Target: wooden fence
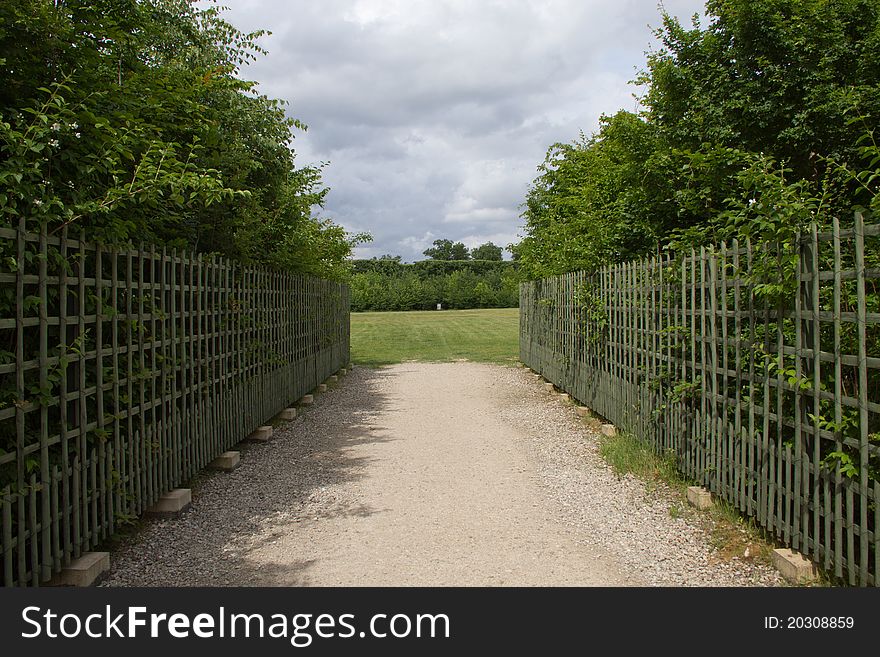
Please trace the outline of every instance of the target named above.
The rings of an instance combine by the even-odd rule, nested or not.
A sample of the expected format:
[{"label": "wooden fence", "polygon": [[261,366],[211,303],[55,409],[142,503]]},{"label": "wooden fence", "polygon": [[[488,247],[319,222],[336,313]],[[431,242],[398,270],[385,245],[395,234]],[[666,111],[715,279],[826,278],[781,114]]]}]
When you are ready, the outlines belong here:
[{"label": "wooden fence", "polygon": [[621,428],[650,442],[658,451],[675,455],[681,473],[752,516],[784,544],[805,554],[831,574],[853,585],[878,585],[880,476],[880,225],[866,225],[860,213],[851,228],[820,232],[814,228],[792,244],[751,246],[737,243],[611,266],[590,274],[579,272],[521,284],[521,361]]},{"label": "wooden fence", "polygon": [[133,520],[158,499],[349,362],[349,291],[345,285],[236,264],[227,260],[145,248],[113,250],[60,236],[26,234],[23,224],[18,229],[0,228],[0,532],[0,581],[7,586],[38,585],[71,561],[108,538],[120,524]]}]

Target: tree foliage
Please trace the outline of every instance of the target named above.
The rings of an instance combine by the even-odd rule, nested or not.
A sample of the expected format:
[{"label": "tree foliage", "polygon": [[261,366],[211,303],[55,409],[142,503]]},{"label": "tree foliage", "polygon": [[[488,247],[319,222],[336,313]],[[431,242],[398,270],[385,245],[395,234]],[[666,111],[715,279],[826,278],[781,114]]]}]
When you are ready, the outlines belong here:
[{"label": "tree foliage", "polygon": [[454,242],[448,239],[438,239],[433,241],[433,246],[425,250],[422,254],[433,260],[442,261],[457,261],[478,260],[503,261],[503,249],[489,241],[470,250],[461,242]]},{"label": "tree foliage", "polygon": [[503,251],[502,247],[496,245],[490,241],[480,245],[471,250],[471,255],[472,259],[476,260],[503,261]]},{"label": "tree foliage", "polygon": [[337,278],[345,275],[345,259],[356,241],[366,236],[350,236],[332,222],[314,217],[312,209],[322,204],[327,191],[321,180],[322,165],[296,167],[292,148],[293,130],[306,127],[285,114],[284,103],[259,94],[255,82],[240,79],[241,66],[264,53],[256,41],[264,32],[242,33],[223,20],[216,6],[201,10],[186,0],[24,0],[0,3],[0,214],[5,224],[17,224],[23,218],[31,229],[45,224],[53,233],[63,226],[90,239],[110,243],[144,240],[164,245],[226,255],[246,262],[272,264],[296,271]]},{"label": "tree foliage", "polygon": [[434,260],[450,260],[461,261],[470,259],[470,253],[466,246],[461,242],[454,243],[448,239],[438,239],[433,242],[434,246],[427,249],[422,254]]},{"label": "tree foliage", "polygon": [[592,138],[582,136],[571,144],[558,143],[551,146],[527,197],[525,211],[527,236],[514,249],[529,276],[541,276],[577,269],[592,268],[604,262],[631,257],[650,246],[653,236],[652,217],[647,213],[642,177],[645,158],[651,155],[654,138],[652,128],[638,117],[628,112],[621,112],[611,117],[603,116],[601,132]]},{"label": "tree foliage", "polygon": [[673,243],[704,244],[732,237],[783,239],[810,221],[829,222],[834,215],[847,223],[856,205],[876,208],[879,164],[873,130],[880,112],[880,0],[710,0],[706,6],[707,23],[704,27],[696,16],[688,28],[665,12],[656,34],[660,47],[648,54],[647,65],[636,81],[646,89],[640,114],[625,112],[603,117],[597,134],[550,147],[523,205],[525,238],[514,247],[525,276],[536,277],[627,260]]},{"label": "tree foliage", "polygon": [[858,105],[864,113],[876,116],[879,108],[880,3],[872,0],[710,0],[706,7],[711,22],[703,29],[695,19],[691,30],[665,14],[656,35],[663,47],[648,56],[648,66],[640,80],[649,86],[644,100],[649,118],[660,129],[670,146],[697,151],[704,143],[738,148],[749,152],[770,154],[789,165],[795,177],[819,179],[821,164],[816,154],[846,160],[855,157],[855,143],[861,132],[841,118],[851,108]]}]

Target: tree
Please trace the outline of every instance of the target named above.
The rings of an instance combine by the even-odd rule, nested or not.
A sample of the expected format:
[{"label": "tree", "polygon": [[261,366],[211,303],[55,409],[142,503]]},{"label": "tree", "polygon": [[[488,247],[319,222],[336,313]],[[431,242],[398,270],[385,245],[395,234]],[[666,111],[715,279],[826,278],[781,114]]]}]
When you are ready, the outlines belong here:
[{"label": "tree", "polygon": [[434,246],[423,251],[423,255],[435,260],[453,260],[452,253],[453,244],[451,240],[445,239],[438,239],[433,242]]},{"label": "tree", "polygon": [[471,256],[468,249],[462,242],[457,242],[452,245],[451,252],[451,260],[458,261],[469,260]]},{"label": "tree", "polygon": [[591,138],[582,137],[573,143],[551,145],[527,196],[523,213],[526,235],[514,251],[523,264],[523,274],[529,277],[540,277],[578,269],[591,269],[605,262],[627,259],[642,252],[653,243],[656,225],[669,210],[659,211],[648,203],[651,178],[647,176],[646,161],[651,157],[655,144],[654,131],[650,125],[632,113],[622,111],[612,116],[602,116],[600,131]]},{"label": "tree", "polygon": [[856,104],[865,115],[878,116],[880,105],[880,4],[877,0],[710,0],[706,6],[709,24],[704,28],[695,20],[691,29],[684,28],[676,19],[664,13],[662,27],[655,32],[663,47],[650,55],[640,81],[649,85],[644,101],[648,117],[672,147],[697,151],[705,143],[772,155],[788,164],[797,178],[821,178],[819,154],[852,161],[862,128],[848,123],[844,115]]},{"label": "tree", "polygon": [[255,93],[256,83],[239,78],[241,65],[263,53],[256,41],[263,32],[242,33],[223,20],[217,7],[200,9],[187,0],[22,0],[0,3],[0,189],[0,216],[3,224],[16,224],[23,215],[32,230],[43,224],[53,233],[65,225],[71,233],[110,244],[135,240],[233,257],[245,262],[272,264],[294,271],[338,278],[345,276],[352,246],[369,236],[348,234],[330,221],[313,216],[313,208],[322,204],[328,190],[321,181],[322,165],[297,167],[292,146],[293,132],[306,126],[286,116],[284,103]]},{"label": "tree", "polygon": [[736,237],[783,239],[806,223],[836,216],[847,222],[853,205],[878,206],[878,149],[874,131],[880,103],[880,0],[710,0],[706,5],[707,24],[704,28],[696,18],[690,30],[665,13],[656,35],[662,47],[649,53],[646,68],[636,81],[646,87],[641,115],[622,111],[602,118],[597,134],[550,147],[528,194],[523,209],[524,238],[512,249],[525,277],[540,277],[644,256],[677,241],[694,247]]},{"label": "tree", "polygon": [[448,239],[438,239],[433,241],[434,247],[424,250],[423,254],[434,260],[455,261],[470,260],[470,254],[467,248],[463,243],[459,242],[454,243]]},{"label": "tree", "polygon": [[[781,182],[806,206],[816,198],[825,215],[849,216],[864,186],[849,173],[849,167],[864,162],[864,143],[880,112],[880,0],[773,0],[710,0],[707,4],[708,26],[702,27],[696,19],[689,30],[667,14],[656,33],[663,47],[649,55],[647,68],[638,81],[649,85],[644,99],[646,120],[655,127],[669,164],[668,195],[683,209],[677,226],[702,243],[739,233],[746,223],[731,227],[724,214],[731,210],[738,215],[743,202],[761,201],[754,193],[761,187],[767,192]],[[754,174],[762,171],[770,177],[759,183]],[[767,206],[769,214],[784,215]]]},{"label": "tree", "polygon": [[494,245],[491,241],[474,248],[471,252],[471,257],[475,260],[482,260],[499,261],[503,260],[503,252],[501,247]]}]

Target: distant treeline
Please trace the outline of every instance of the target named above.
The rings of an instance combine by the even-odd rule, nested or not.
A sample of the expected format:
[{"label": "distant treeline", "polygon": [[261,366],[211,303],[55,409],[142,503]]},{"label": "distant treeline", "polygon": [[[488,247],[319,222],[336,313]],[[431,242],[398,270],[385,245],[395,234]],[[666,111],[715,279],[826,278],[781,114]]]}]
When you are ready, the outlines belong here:
[{"label": "distant treeline", "polygon": [[354,260],[351,282],[351,311],[398,311],[435,309],[438,303],[445,309],[518,307],[518,286],[517,263],[509,261],[467,260],[428,260],[407,264],[394,259]]}]

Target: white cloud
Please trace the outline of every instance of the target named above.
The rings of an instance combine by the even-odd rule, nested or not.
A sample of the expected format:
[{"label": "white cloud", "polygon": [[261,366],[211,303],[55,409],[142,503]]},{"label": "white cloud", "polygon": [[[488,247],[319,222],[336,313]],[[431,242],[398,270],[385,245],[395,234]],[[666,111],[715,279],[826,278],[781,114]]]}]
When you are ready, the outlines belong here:
[{"label": "white cloud", "polygon": [[[268,29],[274,33],[261,42],[271,53],[244,71],[246,77],[260,81],[261,92],[290,101],[290,114],[309,124],[309,131],[295,138],[299,164],[331,161],[324,178],[330,188],[325,213],[352,231],[371,231],[375,242],[358,250],[358,255],[400,254],[407,260],[417,259],[434,238],[444,237],[473,246],[488,240],[504,245],[517,239],[520,205],[548,146],[596,130],[600,114],[636,108],[628,82],[644,63],[644,52],[654,43],[648,25],[658,26],[661,17],[655,3],[633,0],[610,3],[603,0],[326,0],[320,3],[303,0],[235,0],[225,17],[242,30]],[[703,7],[698,0],[664,0],[667,11],[685,18]]]}]

